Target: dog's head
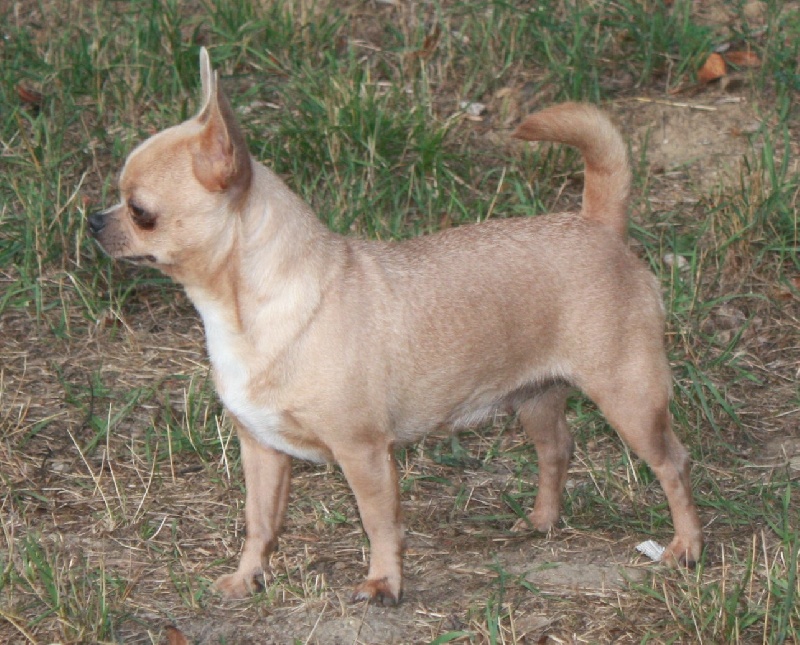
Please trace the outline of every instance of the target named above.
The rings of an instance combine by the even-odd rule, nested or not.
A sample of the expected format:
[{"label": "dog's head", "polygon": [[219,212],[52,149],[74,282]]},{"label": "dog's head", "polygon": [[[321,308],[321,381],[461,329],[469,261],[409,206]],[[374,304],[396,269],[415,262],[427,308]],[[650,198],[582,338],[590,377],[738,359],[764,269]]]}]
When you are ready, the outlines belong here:
[{"label": "dog's head", "polygon": [[111,257],[156,267],[178,279],[189,278],[193,270],[213,258],[231,227],[231,220],[244,207],[251,182],[251,162],[246,143],[226,97],[219,89],[217,75],[212,69],[207,51],[203,48],[200,54],[200,71],[203,99],[202,108],[194,118],[154,135],[136,148],[128,157],[121,173],[119,183],[121,199],[118,204],[104,211],[92,214],[88,219],[90,233]]}]

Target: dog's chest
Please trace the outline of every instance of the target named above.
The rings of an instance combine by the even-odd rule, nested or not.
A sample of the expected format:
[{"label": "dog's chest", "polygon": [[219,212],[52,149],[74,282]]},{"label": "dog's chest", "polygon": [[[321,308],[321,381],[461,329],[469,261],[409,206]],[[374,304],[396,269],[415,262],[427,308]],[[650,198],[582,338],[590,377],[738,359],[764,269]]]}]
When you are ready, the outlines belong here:
[{"label": "dog's chest", "polygon": [[259,358],[255,348],[250,345],[242,335],[232,330],[223,315],[214,307],[207,307],[200,310],[204,322],[208,350],[218,394],[226,408],[251,435],[261,443],[297,458],[314,461],[325,461],[324,456],[317,451],[295,445],[286,439],[283,412],[266,402],[269,393],[258,392],[254,386],[254,380],[258,375]]}]

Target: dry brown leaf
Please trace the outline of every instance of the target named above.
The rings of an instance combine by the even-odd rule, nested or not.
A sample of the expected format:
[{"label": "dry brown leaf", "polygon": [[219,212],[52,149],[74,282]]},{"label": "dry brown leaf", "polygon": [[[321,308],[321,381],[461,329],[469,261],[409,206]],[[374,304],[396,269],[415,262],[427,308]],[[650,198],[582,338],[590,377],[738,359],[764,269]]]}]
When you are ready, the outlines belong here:
[{"label": "dry brown leaf", "polygon": [[795,296],[795,292],[800,290],[800,276],[797,276],[789,279],[789,285],[779,287],[774,294],[777,299],[786,301],[787,300],[792,300]]},{"label": "dry brown leaf", "polygon": [[725,76],[727,70],[725,61],[719,53],[712,53],[705,62],[698,72],[698,80],[703,83],[707,83]]},{"label": "dry brown leaf", "polygon": [[725,60],[729,63],[738,67],[759,67],[762,63],[757,54],[749,50],[744,51],[733,51],[725,53]]},{"label": "dry brown leaf", "polygon": [[186,637],[178,628],[171,625],[166,627],[166,631],[167,645],[191,645],[190,641]]},{"label": "dry brown leaf", "polygon": [[43,102],[43,95],[39,92],[24,85],[21,83],[17,85],[16,90],[19,97],[22,102],[35,107],[40,107]]},{"label": "dry brown leaf", "polygon": [[432,56],[438,46],[441,34],[441,28],[438,24],[434,27],[433,31],[426,36],[420,49],[411,53],[411,57],[417,57],[426,60]]}]

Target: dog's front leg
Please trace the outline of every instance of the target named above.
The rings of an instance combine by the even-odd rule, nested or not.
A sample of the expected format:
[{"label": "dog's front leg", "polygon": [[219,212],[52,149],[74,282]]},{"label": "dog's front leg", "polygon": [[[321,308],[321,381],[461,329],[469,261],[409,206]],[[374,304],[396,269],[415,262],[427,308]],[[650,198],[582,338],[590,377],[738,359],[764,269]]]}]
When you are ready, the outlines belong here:
[{"label": "dog's front leg", "polygon": [[355,588],[351,601],[367,600],[374,603],[386,605],[395,605],[400,601],[402,590],[402,558],[404,546],[404,529],[402,521],[396,466],[391,443],[363,443],[359,445],[351,444],[342,448],[336,456],[346,478],[355,495],[364,528],[370,542],[370,561],[367,579]]},{"label": "dog's front leg", "polygon": [[246,488],[245,511],[246,537],[237,572],[219,577],[213,585],[221,594],[229,598],[244,598],[256,590],[267,566],[267,557],[275,547],[285,516],[290,489],[291,457],[285,454],[259,444],[250,434],[237,426]]}]

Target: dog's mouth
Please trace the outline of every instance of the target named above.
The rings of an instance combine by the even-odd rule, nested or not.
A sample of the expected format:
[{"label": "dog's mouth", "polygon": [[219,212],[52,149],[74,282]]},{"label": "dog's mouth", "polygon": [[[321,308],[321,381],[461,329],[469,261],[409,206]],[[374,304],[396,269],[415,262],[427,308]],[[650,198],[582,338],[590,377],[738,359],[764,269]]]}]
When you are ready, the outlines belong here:
[{"label": "dog's mouth", "polygon": [[157,259],[155,256],[148,254],[144,255],[137,255],[123,256],[118,259],[136,264],[157,264]]}]

